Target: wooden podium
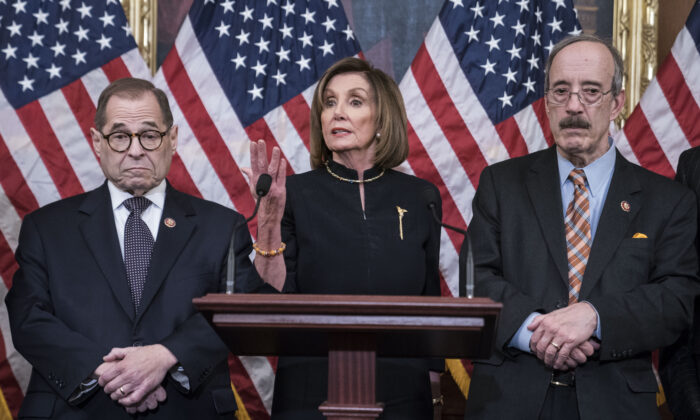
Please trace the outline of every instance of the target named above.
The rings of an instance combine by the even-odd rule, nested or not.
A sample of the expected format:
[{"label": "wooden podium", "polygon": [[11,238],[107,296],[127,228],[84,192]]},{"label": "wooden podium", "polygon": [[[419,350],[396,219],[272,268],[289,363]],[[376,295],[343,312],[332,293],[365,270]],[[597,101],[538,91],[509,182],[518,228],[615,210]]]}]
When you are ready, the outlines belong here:
[{"label": "wooden podium", "polygon": [[246,355],[329,356],[328,399],[319,408],[330,420],[354,420],[375,419],[382,413],[382,404],[375,398],[375,361],[377,356],[389,357],[487,358],[490,354],[495,333],[495,324],[502,305],[485,298],[455,298],[416,296],[309,295],[294,294],[211,294],[194,300],[194,305],[207,317],[234,355]]}]

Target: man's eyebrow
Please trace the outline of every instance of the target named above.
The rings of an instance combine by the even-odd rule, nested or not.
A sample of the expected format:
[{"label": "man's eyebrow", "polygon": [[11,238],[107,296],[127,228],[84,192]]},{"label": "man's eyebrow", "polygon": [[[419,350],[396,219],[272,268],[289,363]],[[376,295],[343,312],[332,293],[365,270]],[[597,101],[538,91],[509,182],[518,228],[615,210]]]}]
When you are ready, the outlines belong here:
[{"label": "man's eyebrow", "polygon": [[[124,129],[126,128],[126,124],[121,122],[116,122],[111,126],[111,130],[115,130]],[[153,121],[147,120],[148,121],[143,121],[139,124],[144,125],[158,129],[158,125]]]}]

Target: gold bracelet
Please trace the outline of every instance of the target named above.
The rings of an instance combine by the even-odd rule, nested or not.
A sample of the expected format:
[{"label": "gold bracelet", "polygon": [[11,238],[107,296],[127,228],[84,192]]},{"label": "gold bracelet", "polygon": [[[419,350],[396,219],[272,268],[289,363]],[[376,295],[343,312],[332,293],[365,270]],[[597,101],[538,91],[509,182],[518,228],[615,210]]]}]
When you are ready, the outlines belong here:
[{"label": "gold bracelet", "polygon": [[265,257],[273,257],[282,254],[285,250],[287,245],[283,242],[281,242],[281,246],[279,248],[267,251],[265,250],[260,249],[256,241],[254,244],[253,242],[253,248],[256,252],[257,254],[262,256]]}]

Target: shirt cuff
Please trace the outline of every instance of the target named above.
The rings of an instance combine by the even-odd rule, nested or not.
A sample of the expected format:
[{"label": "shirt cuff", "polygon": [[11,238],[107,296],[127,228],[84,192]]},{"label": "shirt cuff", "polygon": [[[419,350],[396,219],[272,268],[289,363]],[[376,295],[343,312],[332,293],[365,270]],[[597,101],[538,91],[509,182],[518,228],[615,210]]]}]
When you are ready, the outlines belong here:
[{"label": "shirt cuff", "polygon": [[190,392],[190,385],[188,376],[184,372],[183,366],[179,363],[175,364],[169,371],[169,373],[173,380],[175,380],[180,386]]},{"label": "shirt cuff", "polygon": [[89,378],[80,383],[79,387],[73,392],[68,399],[68,403],[72,405],[79,403],[83,400],[95,390],[98,386],[98,380],[96,379]]},{"label": "shirt cuff", "polygon": [[514,335],[509,344],[510,347],[513,347],[527,353],[531,353],[530,345],[530,340],[534,332],[527,329],[527,328],[536,316],[542,315],[538,312],[534,312],[529,315],[521,325],[517,331]]},{"label": "shirt cuff", "polygon": [[585,303],[586,303],[595,311],[596,315],[596,328],[594,334],[594,335],[598,340],[602,341],[602,332],[599,313],[595,307],[591,302],[587,301],[581,301]]}]

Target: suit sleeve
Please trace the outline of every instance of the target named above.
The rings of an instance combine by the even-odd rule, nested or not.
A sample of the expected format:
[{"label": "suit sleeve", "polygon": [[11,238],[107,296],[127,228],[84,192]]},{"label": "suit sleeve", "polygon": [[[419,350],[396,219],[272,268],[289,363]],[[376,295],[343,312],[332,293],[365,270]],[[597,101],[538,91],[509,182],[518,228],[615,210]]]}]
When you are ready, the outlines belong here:
[{"label": "suit sleeve", "polygon": [[499,215],[500,205],[496,192],[496,187],[491,168],[487,167],[483,170],[478,188],[472,203],[473,209],[473,217],[469,226],[469,233],[471,237],[474,249],[475,269],[475,295],[488,297],[497,302],[502,302],[503,306],[498,322],[495,343],[496,348],[501,350],[506,351],[513,336],[527,317],[533,312],[542,311],[535,300],[524,294],[504,278],[503,269],[503,258],[501,250],[501,227]]},{"label": "suit sleeve", "polygon": [[94,371],[102,362],[102,358],[110,349],[97,344],[69,327],[56,316],[52,305],[50,283],[45,262],[45,252],[40,234],[31,215],[27,215],[22,223],[16,257],[19,268],[13,278],[13,285],[5,299],[8,312],[14,345],[33,367],[60,396],[67,400],[86,378],[90,377]]},{"label": "suit sleeve", "polygon": [[659,237],[654,241],[649,266],[648,278],[638,280],[640,285],[624,292],[610,293],[600,296],[591,296],[589,300],[599,312],[602,328],[601,360],[612,360],[630,357],[643,352],[648,352],[672,344],[689,325],[692,315],[694,296],[698,293],[697,270],[697,257],[694,241],[697,230],[695,198],[690,190],[676,200],[668,202],[670,209],[666,222],[659,230]]}]

